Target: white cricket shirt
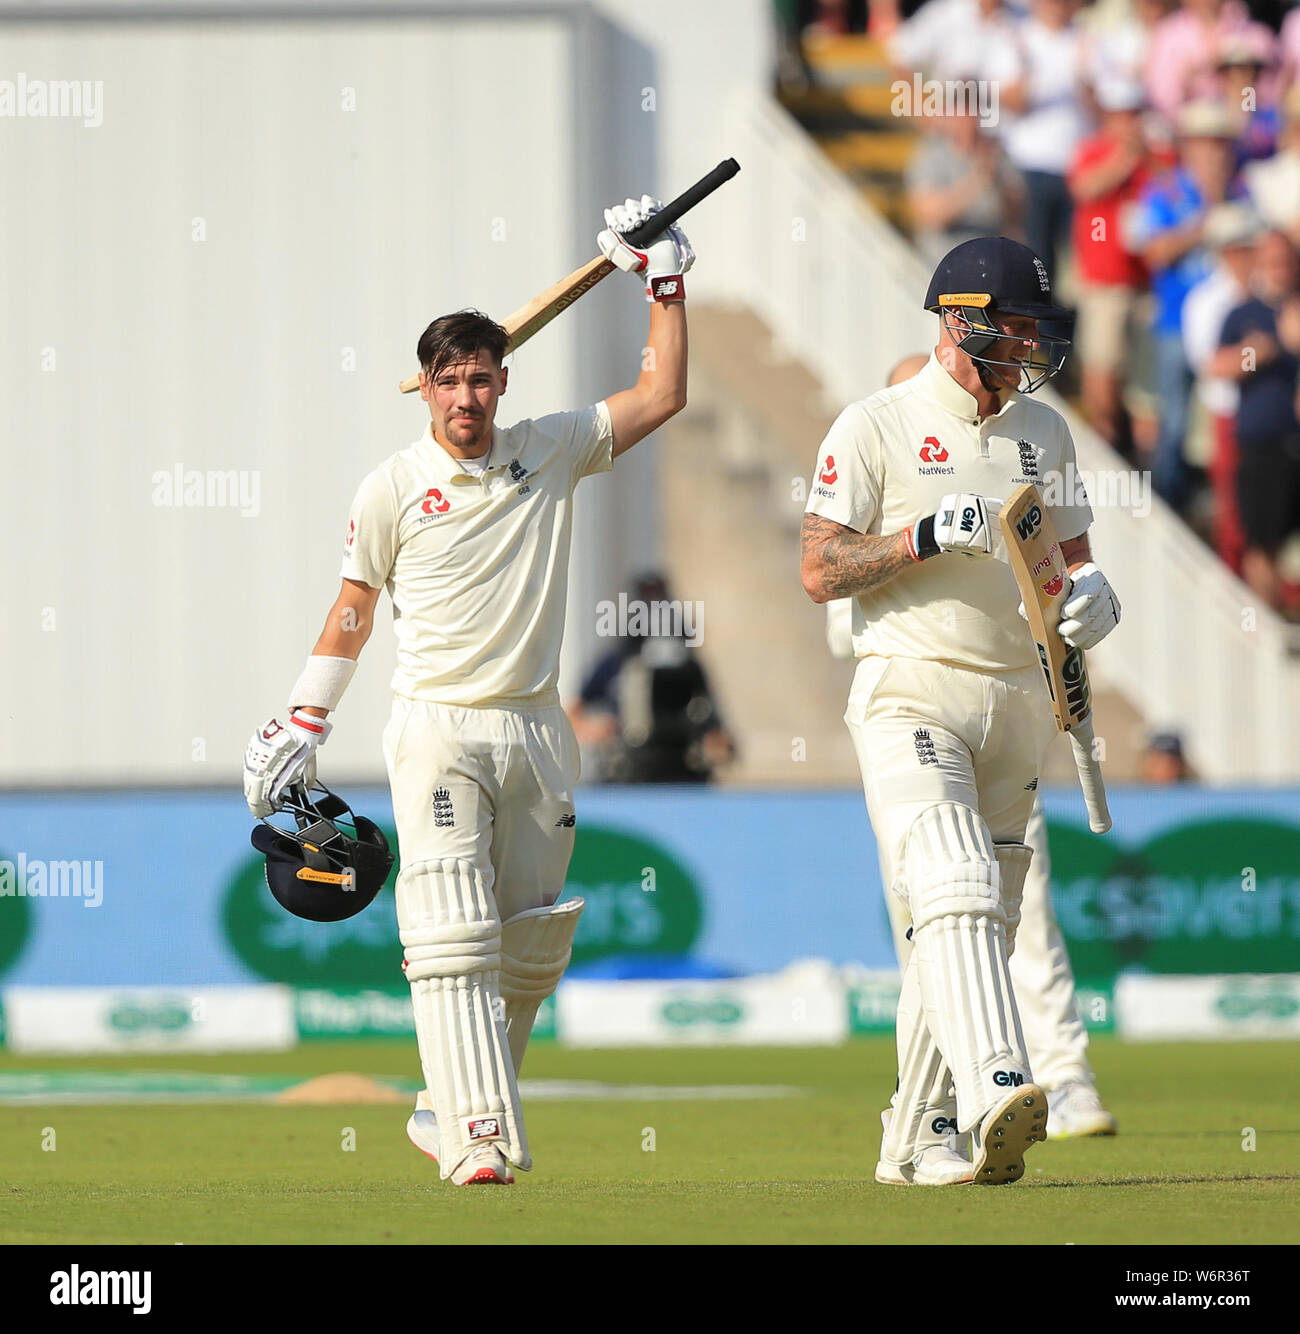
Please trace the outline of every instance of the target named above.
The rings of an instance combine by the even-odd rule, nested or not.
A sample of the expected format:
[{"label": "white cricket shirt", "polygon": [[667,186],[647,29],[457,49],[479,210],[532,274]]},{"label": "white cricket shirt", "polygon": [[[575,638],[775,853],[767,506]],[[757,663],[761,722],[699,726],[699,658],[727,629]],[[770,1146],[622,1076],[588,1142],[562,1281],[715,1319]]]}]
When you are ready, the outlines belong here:
[{"label": "white cricket shirt", "polygon": [[862,533],[892,535],[934,512],[946,493],[976,493],[992,500],[993,558],[985,559],[945,552],[909,567],[873,591],[853,600],[853,644],[855,656],[880,655],[938,661],[982,671],[1011,671],[1037,664],[1037,654],[1026,624],[1017,611],[1020,598],[995,513],[1018,485],[1033,481],[1044,492],[1060,541],[1082,536],[1093,519],[1086,495],[1064,495],[1064,479],[1077,483],[1074,445],[1064,419],[1050,407],[1018,393],[1009,394],[1000,411],[980,421],[974,397],[952,379],[933,355],[917,376],[848,406],[835,421],[822,444],[806,510]]},{"label": "white cricket shirt", "polygon": [[613,430],[606,404],[601,402],[581,411],[556,414],[494,430],[485,470],[476,477],[435,441],[431,424],[417,442],[388,459],[365,478],[351,507],[341,577],[390,591],[398,646],[393,693],[413,699],[462,706],[549,702],[555,695],[564,626],[573,488],[583,476],[612,469]]}]

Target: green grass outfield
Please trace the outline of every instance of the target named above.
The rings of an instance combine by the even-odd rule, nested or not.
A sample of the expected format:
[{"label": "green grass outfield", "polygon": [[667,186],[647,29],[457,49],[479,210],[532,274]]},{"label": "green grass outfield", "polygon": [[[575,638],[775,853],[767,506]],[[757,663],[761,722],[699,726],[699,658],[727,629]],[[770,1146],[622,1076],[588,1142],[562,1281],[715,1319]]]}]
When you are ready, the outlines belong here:
[{"label": "green grass outfield", "polygon": [[[404,1138],[404,1107],[229,1104],[67,1106],[49,1103],[0,1106],[0,1243],[449,1243],[1009,1243],[1294,1243],[1300,1240],[1300,1047],[1281,1043],[1126,1045],[1100,1038],[1092,1048],[1101,1086],[1122,1127],[1118,1138],[1042,1144],[1030,1152],[1024,1181],[1010,1187],[898,1188],[874,1184],[880,1109],[893,1082],[893,1043],[881,1038],[834,1049],[573,1051],[542,1047],[531,1051],[525,1077],[647,1085],[793,1085],[805,1096],[746,1100],[533,1101],[526,1106],[536,1168],[508,1189],[460,1190],[438,1181],[435,1167]],[[289,1053],[211,1057],[60,1059],[0,1055],[0,1077],[24,1071],[148,1069],[295,1076],[350,1070],[410,1082],[416,1075],[412,1042],[312,1043]],[[341,1147],[351,1127],[356,1150]]]}]

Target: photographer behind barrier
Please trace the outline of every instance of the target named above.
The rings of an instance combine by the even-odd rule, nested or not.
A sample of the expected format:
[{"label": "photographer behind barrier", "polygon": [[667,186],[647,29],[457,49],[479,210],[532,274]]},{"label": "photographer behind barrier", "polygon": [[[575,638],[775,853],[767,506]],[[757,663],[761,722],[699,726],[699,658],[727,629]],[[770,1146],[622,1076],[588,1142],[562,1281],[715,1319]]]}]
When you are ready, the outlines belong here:
[{"label": "photographer behind barrier", "polygon": [[663,575],[649,572],[635,581],[631,597],[619,601],[629,612],[616,645],[598,661],[583,684],[578,700],[569,706],[569,715],[586,757],[592,758],[591,779],[611,783],[703,783],[711,781],[717,768],[734,759],[735,745],[722,723],[708,680],[683,620],[682,605],[672,601]]}]

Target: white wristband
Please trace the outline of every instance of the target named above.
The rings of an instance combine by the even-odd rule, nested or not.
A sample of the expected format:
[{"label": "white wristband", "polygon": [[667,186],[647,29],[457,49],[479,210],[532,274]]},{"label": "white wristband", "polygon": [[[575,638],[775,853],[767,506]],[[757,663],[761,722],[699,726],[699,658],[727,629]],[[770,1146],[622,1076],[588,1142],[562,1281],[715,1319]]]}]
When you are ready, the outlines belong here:
[{"label": "white wristband", "polygon": [[308,658],[305,668],[291,691],[288,703],[290,710],[301,707],[315,707],[333,711],[337,708],[346,688],[356,671],[357,662],[353,659],[314,655]]}]

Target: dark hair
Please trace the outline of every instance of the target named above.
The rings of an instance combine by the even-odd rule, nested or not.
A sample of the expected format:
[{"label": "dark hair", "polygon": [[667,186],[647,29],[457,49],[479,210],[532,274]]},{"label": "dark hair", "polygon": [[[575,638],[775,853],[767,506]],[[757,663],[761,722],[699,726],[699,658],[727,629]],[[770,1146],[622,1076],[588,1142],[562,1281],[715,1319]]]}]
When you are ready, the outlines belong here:
[{"label": "dark hair", "polygon": [[467,309],[441,317],[430,324],[422,334],[417,344],[417,357],[421,367],[431,379],[447,366],[468,358],[475,357],[480,349],[487,349],[498,365],[502,363],[509,340],[507,331],[480,311]]}]

